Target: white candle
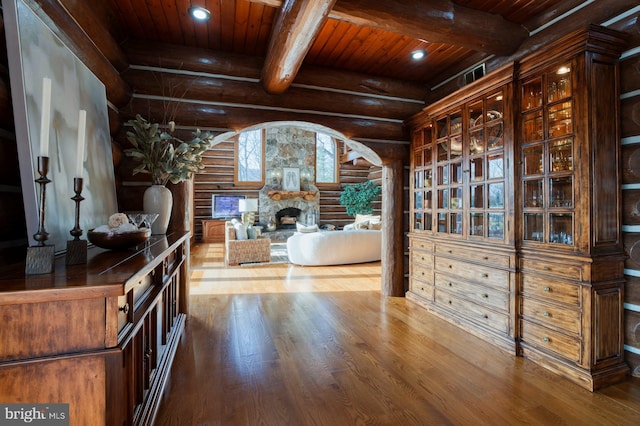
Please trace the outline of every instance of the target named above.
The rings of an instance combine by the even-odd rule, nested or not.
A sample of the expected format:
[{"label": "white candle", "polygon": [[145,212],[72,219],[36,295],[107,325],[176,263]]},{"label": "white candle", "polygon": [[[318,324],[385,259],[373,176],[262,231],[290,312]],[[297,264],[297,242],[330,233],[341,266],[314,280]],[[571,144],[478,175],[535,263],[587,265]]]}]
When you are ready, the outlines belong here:
[{"label": "white candle", "polygon": [[49,137],[50,115],[51,93],[51,79],[44,77],[43,80],[42,106],[41,127],[40,156],[45,157],[49,157]]},{"label": "white candle", "polygon": [[81,178],[83,177],[83,167],[84,157],[86,126],[86,110],[80,110],[79,113],[78,129],[77,146],[76,176],[76,177]]}]

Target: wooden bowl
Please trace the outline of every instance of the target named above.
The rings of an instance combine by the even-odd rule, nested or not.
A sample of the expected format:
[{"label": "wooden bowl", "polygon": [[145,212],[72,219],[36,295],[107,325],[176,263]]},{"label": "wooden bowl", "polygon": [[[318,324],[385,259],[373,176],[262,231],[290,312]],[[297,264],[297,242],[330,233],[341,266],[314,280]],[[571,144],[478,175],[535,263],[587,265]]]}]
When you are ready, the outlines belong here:
[{"label": "wooden bowl", "polygon": [[143,228],[133,232],[118,233],[106,232],[95,232],[94,229],[88,230],[87,237],[90,242],[96,246],[107,249],[114,250],[118,250],[130,248],[142,243],[148,239],[151,234],[151,230],[147,228]]}]

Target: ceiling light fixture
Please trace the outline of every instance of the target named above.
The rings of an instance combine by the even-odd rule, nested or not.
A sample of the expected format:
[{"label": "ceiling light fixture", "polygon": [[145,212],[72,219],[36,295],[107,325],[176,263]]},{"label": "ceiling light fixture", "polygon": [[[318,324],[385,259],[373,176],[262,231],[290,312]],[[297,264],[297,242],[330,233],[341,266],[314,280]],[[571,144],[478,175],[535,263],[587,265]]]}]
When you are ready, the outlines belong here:
[{"label": "ceiling light fixture", "polygon": [[211,15],[209,11],[206,9],[202,7],[198,6],[191,6],[188,10],[189,14],[196,20],[201,21],[207,21],[209,20]]},{"label": "ceiling light fixture", "polygon": [[416,50],[411,53],[411,58],[414,60],[419,60],[425,57],[426,55],[425,51],[423,50]]}]

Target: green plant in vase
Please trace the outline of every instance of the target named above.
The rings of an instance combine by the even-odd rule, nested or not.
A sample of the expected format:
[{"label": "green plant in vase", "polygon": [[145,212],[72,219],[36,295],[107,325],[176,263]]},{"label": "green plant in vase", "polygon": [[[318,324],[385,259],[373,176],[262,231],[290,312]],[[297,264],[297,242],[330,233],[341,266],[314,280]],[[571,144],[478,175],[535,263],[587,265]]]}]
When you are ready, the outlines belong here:
[{"label": "green plant in vase", "polygon": [[139,164],[133,170],[133,174],[143,173],[151,175],[152,186],[145,193],[143,202],[145,213],[158,213],[159,217],[152,226],[152,234],[165,234],[168,226],[172,204],[171,192],[164,186],[169,182],[176,184],[189,179],[199,170],[203,169],[202,155],[211,145],[213,137],[210,133],[197,130],[193,133],[193,139],[186,141],[182,140],[173,135],[175,124],[171,121],[164,131],[159,124],[150,122],[137,114],[135,119],[130,120],[126,123],[133,129],[126,132],[127,138],[133,147],[124,150],[125,154]]},{"label": "green plant in vase", "polygon": [[370,180],[361,183],[346,185],[340,197],[340,204],[346,207],[347,214],[353,216],[360,214],[371,214],[373,210],[372,202],[381,195],[381,187]]}]

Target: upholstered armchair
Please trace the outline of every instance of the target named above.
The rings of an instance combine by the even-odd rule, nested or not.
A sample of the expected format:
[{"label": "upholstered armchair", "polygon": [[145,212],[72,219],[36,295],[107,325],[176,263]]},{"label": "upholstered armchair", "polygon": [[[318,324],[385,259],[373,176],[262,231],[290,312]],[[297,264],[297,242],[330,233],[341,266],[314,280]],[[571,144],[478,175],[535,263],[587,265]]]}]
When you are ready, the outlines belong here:
[{"label": "upholstered armchair", "polygon": [[263,237],[255,239],[248,239],[240,240],[236,239],[236,230],[231,222],[225,222],[225,264],[228,266],[238,265],[242,263],[270,262],[270,239]]}]

